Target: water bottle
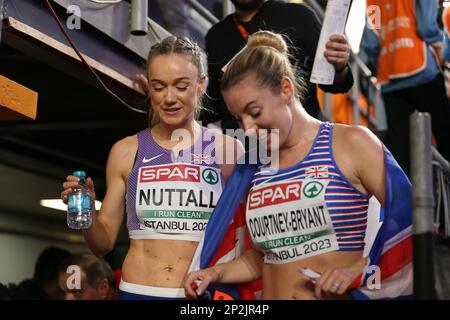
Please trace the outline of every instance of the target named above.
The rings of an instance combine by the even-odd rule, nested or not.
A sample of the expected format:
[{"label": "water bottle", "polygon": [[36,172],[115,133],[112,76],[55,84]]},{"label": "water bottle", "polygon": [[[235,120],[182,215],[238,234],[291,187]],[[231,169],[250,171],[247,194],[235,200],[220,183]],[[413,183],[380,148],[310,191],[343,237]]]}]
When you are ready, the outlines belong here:
[{"label": "water bottle", "polygon": [[79,182],[77,186],[73,188],[73,192],[68,195],[68,200],[67,223],[70,228],[79,230],[82,229],[87,229],[91,226],[92,220],[91,214],[92,212],[92,201],[91,192],[89,188],[86,183],[86,173],[83,171],[76,171],[72,174],[79,178]]}]

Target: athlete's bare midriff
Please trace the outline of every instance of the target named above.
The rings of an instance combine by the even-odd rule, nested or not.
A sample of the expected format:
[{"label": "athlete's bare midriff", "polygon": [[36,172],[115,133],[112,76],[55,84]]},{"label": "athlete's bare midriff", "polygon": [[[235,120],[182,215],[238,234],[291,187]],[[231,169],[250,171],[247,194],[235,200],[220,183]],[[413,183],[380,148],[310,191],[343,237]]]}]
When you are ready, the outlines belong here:
[{"label": "athlete's bare midriff", "polygon": [[[308,278],[297,270],[302,267],[311,269],[316,272],[322,273],[329,268],[334,268],[347,267],[357,262],[362,256],[362,251],[357,252],[332,252],[293,262],[284,264],[264,264],[262,278],[264,279],[263,286],[262,299],[275,300],[301,300],[305,299],[312,300],[316,299],[314,292],[315,285]],[[339,296],[322,296],[326,299],[348,299],[349,295]]]},{"label": "athlete's bare midriff", "polygon": [[199,242],[174,240],[131,240],[131,244],[123,265],[122,272],[122,277],[125,282],[142,285],[169,288],[182,288],[185,275],[189,268],[193,256]]}]

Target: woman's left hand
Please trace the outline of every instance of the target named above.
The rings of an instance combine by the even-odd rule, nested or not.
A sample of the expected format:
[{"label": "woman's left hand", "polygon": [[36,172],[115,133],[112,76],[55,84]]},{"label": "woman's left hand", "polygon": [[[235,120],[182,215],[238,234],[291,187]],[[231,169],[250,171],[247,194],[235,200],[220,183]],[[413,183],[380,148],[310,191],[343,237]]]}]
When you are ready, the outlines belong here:
[{"label": "woman's left hand", "polygon": [[143,74],[137,74],[135,78],[134,86],[136,86],[136,89],[143,91],[144,94],[148,96],[149,94],[149,83],[147,77]]},{"label": "woman's left hand", "polygon": [[315,295],[317,299],[322,299],[322,293],[332,294],[336,294],[341,295],[345,293],[354,280],[358,277],[364,272],[366,265],[366,259],[363,258],[353,265],[349,267],[341,268],[329,269],[325,271],[315,285]]},{"label": "woman's left hand", "polygon": [[333,34],[330,38],[326,45],[326,49],[324,53],[325,57],[330,64],[332,64],[337,72],[341,72],[346,68],[350,58],[351,52],[351,48],[348,40],[346,36],[342,34]]}]

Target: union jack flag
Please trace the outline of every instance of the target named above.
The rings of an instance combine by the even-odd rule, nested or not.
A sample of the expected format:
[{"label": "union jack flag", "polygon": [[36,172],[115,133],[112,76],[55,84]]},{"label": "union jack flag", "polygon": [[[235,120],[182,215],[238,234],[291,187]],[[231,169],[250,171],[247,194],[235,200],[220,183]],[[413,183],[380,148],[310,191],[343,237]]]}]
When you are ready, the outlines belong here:
[{"label": "union jack flag", "polygon": [[[389,151],[384,147],[386,174],[386,187],[384,207],[379,207],[379,215],[382,224],[377,233],[372,246],[368,252],[369,267],[376,267],[379,272],[379,286],[375,286],[371,279],[374,273],[368,272],[361,277],[356,289],[350,291],[351,295],[356,299],[413,299],[412,228],[412,210],[411,206],[412,194],[412,188],[410,182]],[[369,205],[369,215],[371,209]]]},{"label": "union jack flag", "polygon": [[312,166],[306,169],[306,178],[327,178],[328,176],[328,168],[323,166]]},{"label": "union jack flag", "polygon": [[[248,234],[246,230],[245,213],[245,208],[244,204],[241,200],[248,189],[253,175],[257,168],[257,165],[237,164],[230,178],[228,179],[226,187],[219,200],[194,255],[189,271],[193,271],[206,268],[213,265],[227,262],[236,259],[250,247],[250,242]],[[239,285],[219,284],[211,284],[208,288],[211,294],[211,298],[215,300],[233,300],[237,299],[252,300],[258,295],[262,287],[261,281],[254,281],[256,282]]]},{"label": "union jack flag", "polygon": [[194,164],[201,164],[203,163],[208,164],[212,164],[212,158],[210,155],[200,154],[192,154],[192,159],[191,159]]}]

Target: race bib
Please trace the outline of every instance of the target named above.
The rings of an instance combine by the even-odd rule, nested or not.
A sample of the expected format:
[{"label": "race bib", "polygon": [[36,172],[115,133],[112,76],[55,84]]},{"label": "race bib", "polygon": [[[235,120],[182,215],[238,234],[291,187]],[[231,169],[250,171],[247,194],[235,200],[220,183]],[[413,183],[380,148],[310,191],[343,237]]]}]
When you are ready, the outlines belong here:
[{"label": "race bib", "polygon": [[222,191],[222,186],[220,169],[184,163],[144,167],[140,167],[136,197],[136,210],[140,223],[140,230],[149,229],[156,233],[177,234],[181,233],[200,236],[206,225]]},{"label": "race bib", "polygon": [[265,252],[265,263],[274,264],[286,263],[337,250],[339,248],[329,212],[325,204],[325,193],[329,180],[321,180],[308,179],[299,181],[291,181],[283,183],[276,183],[253,189],[248,195],[246,219],[249,231],[255,244]]}]

